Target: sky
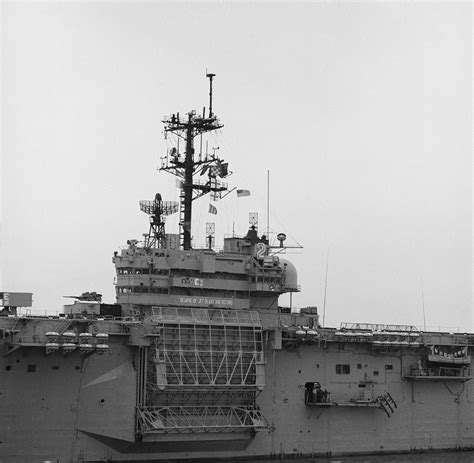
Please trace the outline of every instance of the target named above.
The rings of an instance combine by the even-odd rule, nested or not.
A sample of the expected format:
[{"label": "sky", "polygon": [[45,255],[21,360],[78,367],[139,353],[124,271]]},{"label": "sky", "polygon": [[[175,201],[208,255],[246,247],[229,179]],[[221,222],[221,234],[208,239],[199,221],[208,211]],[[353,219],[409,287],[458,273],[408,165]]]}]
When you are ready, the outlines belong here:
[{"label": "sky", "polygon": [[[148,218],[138,209],[138,201],[161,193],[164,200],[178,200],[174,177],[156,169],[173,140],[163,138],[162,118],[174,112],[200,111],[209,104],[206,71],[215,73],[213,109],[225,126],[208,140],[208,148],[227,160],[233,173],[228,179],[230,187],[249,189],[252,196],[236,199],[235,191],[217,203],[218,216],[208,215],[209,197],[195,201],[193,230],[194,244],[204,243],[205,223],[215,221],[217,247],[225,234],[246,234],[249,212],[259,212],[259,232],[287,233],[287,245],[301,244],[304,249],[288,251],[286,257],[297,266],[301,292],[293,295],[293,307],[317,306],[326,326],[338,326],[342,322],[397,323],[447,330],[472,330],[472,11],[471,2],[95,2],[2,2],[2,157],[1,290],[33,292],[35,312],[57,312],[69,300],[62,297],[92,290],[103,294],[105,302],[115,302],[113,252],[148,231]],[[177,217],[168,218],[167,232],[176,232]],[[267,226],[267,177],[271,218]],[[281,297],[281,304],[289,304],[288,295]]]}]

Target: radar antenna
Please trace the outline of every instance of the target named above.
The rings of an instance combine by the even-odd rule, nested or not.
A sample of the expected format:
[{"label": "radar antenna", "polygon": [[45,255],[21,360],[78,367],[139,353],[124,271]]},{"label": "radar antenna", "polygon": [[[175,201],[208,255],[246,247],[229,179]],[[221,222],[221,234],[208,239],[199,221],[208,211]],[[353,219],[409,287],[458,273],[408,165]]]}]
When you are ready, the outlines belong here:
[{"label": "radar antenna", "polygon": [[206,223],[206,235],[208,243],[209,250],[212,250],[214,245],[215,225],[215,223]]},{"label": "radar antenna", "polygon": [[255,226],[256,229],[258,226],[258,213],[256,212],[252,212],[250,213],[249,214],[249,222],[250,226]]},{"label": "radar antenna", "polygon": [[162,201],[161,195],[157,193],[154,200],[151,201],[147,200],[143,200],[139,202],[140,210],[144,212],[150,216],[150,226],[148,234],[145,237],[145,248],[166,248],[165,220],[167,215],[171,215],[179,210],[179,206],[178,202],[170,201]]},{"label": "radar antenna", "polygon": [[213,115],[212,110],[212,85],[213,79],[215,76],[215,74],[211,73],[207,73],[206,75],[209,79],[210,87],[209,96],[210,100],[209,105],[209,117],[211,117],[211,119]]}]

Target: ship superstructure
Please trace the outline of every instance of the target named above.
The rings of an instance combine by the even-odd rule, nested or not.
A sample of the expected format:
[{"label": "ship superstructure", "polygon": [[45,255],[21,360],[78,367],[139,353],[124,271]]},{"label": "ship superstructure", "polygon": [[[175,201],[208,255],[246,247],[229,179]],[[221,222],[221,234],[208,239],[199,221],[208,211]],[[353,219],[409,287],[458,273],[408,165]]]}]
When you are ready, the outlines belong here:
[{"label": "ship superstructure", "polygon": [[[223,196],[228,189],[229,166],[225,160],[204,150],[202,137],[223,127],[212,108],[214,74],[209,74],[209,108],[181,116],[177,112],[164,119],[165,133],[178,141],[163,157],[160,170],[176,175],[180,192],[179,202],[165,201],[158,192],[152,200],[139,201],[140,209],[149,216],[149,228],[142,241],[128,240],[126,247],[112,256],[116,271],[116,304],[102,304],[101,295],[91,291],[75,297],[59,317],[18,316],[8,307],[0,318],[0,417],[0,456],[8,461],[31,462],[155,461],[165,459],[286,457],[442,449],[474,448],[474,395],[471,354],[474,344],[474,334],[425,333],[412,326],[344,322],[339,328],[321,327],[316,306],[303,308],[294,313],[278,304],[279,295],[299,291],[296,268],[282,257],[284,235],[280,233],[278,250],[272,247],[268,236],[260,234],[254,213],[245,235],[225,237],[223,250],[214,249],[214,225],[208,223],[205,248],[194,246],[192,230],[192,202],[206,195]],[[179,213],[179,230],[174,234],[165,229],[166,216]]]}]

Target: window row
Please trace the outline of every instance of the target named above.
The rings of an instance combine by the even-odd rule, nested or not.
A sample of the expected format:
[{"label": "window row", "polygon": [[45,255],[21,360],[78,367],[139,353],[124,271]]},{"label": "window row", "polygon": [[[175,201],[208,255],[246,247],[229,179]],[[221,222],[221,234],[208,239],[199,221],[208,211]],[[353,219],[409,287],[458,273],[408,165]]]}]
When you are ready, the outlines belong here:
[{"label": "window row", "polygon": [[[117,286],[116,290],[117,294],[140,293],[145,293],[162,294],[182,296],[194,296],[198,297],[203,295],[201,288],[174,287],[170,288],[165,288],[141,285],[139,286]],[[249,295],[248,291],[224,290],[217,290],[207,289],[205,294],[209,297],[249,299]]]},{"label": "window row", "polygon": [[139,275],[143,274],[148,275],[152,274],[155,275],[164,275],[168,276],[169,274],[169,270],[167,269],[142,268],[117,268],[117,274],[120,275]]},{"label": "window row", "polygon": [[[351,368],[350,369],[350,364],[336,364],[335,366],[335,370],[336,374],[341,375],[346,375],[350,374]],[[393,365],[391,364],[386,364],[385,366],[385,370],[393,370]],[[373,373],[374,376],[378,376],[380,371],[374,370]],[[360,364],[357,364],[357,369],[362,369],[362,364],[358,363]],[[367,367],[367,365],[364,366]]]}]

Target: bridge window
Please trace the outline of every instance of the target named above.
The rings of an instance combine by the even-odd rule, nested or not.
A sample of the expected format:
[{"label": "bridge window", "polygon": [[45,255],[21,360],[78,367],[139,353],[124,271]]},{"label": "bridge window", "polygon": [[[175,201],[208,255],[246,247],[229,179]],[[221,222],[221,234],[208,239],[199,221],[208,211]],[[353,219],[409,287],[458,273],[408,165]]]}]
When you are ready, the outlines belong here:
[{"label": "bridge window", "polygon": [[336,374],[350,374],[350,365],[348,364],[336,364]]}]

